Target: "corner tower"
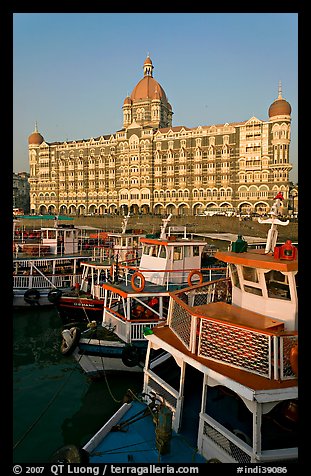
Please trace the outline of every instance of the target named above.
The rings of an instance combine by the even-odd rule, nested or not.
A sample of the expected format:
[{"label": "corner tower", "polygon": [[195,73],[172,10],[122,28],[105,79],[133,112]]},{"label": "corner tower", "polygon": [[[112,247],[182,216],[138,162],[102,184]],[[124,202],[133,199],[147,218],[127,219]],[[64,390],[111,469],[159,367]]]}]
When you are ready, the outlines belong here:
[{"label": "corner tower", "polygon": [[138,124],[144,126],[150,126],[157,129],[172,126],[172,108],[167,99],[165,92],[161,86],[153,77],[153,71],[154,67],[148,54],[143,66],[144,76],[134,88],[130,96],[129,95],[125,98],[122,109],[123,109],[123,127],[126,128],[135,121]]}]

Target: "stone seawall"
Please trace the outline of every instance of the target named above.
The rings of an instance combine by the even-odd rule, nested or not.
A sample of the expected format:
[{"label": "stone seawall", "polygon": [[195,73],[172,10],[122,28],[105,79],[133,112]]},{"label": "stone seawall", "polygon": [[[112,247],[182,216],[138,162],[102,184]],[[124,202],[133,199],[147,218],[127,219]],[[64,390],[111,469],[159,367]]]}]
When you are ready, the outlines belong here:
[{"label": "stone seawall", "polygon": [[[260,224],[254,220],[241,220],[237,217],[214,216],[212,217],[181,217],[173,216],[168,226],[187,226],[188,233],[231,233],[239,235],[262,237],[265,241],[270,224]],[[74,217],[72,221],[62,222],[67,224],[71,223],[75,225],[96,227],[109,232],[121,232],[122,216],[113,216],[97,217]],[[160,216],[148,215],[131,216],[129,220],[127,229],[143,230],[144,233],[153,233],[159,231],[163,220]],[[281,241],[288,239],[294,241],[298,241],[298,222],[291,222],[286,226],[278,226],[278,236]],[[32,219],[22,219],[21,221],[26,228],[38,228],[41,226],[54,226],[54,220]]]}]

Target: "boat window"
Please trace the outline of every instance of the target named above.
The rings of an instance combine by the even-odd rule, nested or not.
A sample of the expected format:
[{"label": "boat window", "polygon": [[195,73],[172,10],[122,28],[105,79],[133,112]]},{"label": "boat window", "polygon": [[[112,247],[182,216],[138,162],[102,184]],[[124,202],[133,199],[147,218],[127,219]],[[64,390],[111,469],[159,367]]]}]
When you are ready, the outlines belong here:
[{"label": "boat window", "polygon": [[267,288],[268,296],[269,298],[273,298],[287,300],[291,300],[290,290],[287,276],[280,272],[281,271],[271,270],[265,274],[265,279]]},{"label": "boat window", "polygon": [[47,238],[50,239],[55,239],[56,235],[56,234],[55,230],[47,230],[47,236],[48,234]]},{"label": "boat window", "polygon": [[160,246],[159,257],[162,258],[166,258],[166,247],[162,245]]},{"label": "boat window", "polygon": [[249,293],[255,294],[261,296],[262,296],[262,290],[259,288],[254,287],[252,286],[244,285],[244,290]]},{"label": "boat window", "polygon": [[193,248],[193,256],[199,256],[200,254],[200,247],[198,245],[194,245]]},{"label": "boat window", "polygon": [[182,247],[180,246],[175,246],[174,248],[173,259],[174,261],[179,260],[183,259],[182,258]]},{"label": "boat window", "polygon": [[159,245],[153,245],[152,247],[151,256],[156,257],[157,257],[159,247],[157,246]]},{"label": "boat window", "polygon": [[233,286],[234,286],[240,289],[241,288],[238,274],[237,269],[237,268],[234,264],[230,264],[230,269]]},{"label": "boat window", "polygon": [[244,280],[250,281],[256,283],[258,283],[258,277],[256,268],[249,267],[243,266],[242,269],[243,276]]},{"label": "boat window", "polygon": [[145,255],[149,255],[151,248],[151,246],[149,245],[144,245],[143,248],[143,254]]}]

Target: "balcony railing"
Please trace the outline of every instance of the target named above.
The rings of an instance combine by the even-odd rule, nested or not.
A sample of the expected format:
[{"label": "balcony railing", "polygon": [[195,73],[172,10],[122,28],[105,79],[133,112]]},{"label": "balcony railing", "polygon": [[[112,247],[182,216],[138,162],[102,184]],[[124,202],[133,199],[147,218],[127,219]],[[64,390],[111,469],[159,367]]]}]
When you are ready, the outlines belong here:
[{"label": "balcony railing", "polygon": [[291,350],[298,341],[298,332],[264,330],[226,321],[221,321],[221,317],[215,318],[200,314],[199,306],[215,302],[230,302],[230,281],[228,277],[207,284],[197,285],[187,289],[171,293],[172,301],[168,318],[169,327],[190,352],[199,356],[220,363],[224,364],[271,379],[278,380],[293,379],[297,378],[290,365],[290,356]]}]

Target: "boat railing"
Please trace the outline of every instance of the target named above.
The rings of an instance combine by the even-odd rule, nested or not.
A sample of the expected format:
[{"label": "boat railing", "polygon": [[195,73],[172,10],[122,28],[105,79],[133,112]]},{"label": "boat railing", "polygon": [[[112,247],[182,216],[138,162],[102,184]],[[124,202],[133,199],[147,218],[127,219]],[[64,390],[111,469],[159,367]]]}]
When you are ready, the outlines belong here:
[{"label": "boat railing", "polygon": [[[226,428],[216,421],[210,416],[205,413],[200,413],[199,431],[198,432],[199,436],[198,447],[204,449],[208,452],[213,448],[214,452],[217,451],[222,459],[226,458],[227,462],[240,463],[255,463],[271,461],[272,457],[275,458],[275,450],[260,450],[256,451],[252,447],[251,441],[245,442],[235,435]],[[280,448],[278,451],[278,459],[283,462],[287,460],[292,460],[297,458],[297,448]]]},{"label": "boat railing", "polygon": [[[174,416],[180,413],[175,411],[177,410],[179,405],[181,405],[181,399],[179,396],[179,392],[171,386],[159,376],[150,369],[144,368],[144,393],[150,394],[154,393],[161,396],[165,402],[165,405],[169,407],[173,414],[173,419],[176,417]],[[174,426],[177,431],[178,424],[175,419]]]},{"label": "boat railing", "polygon": [[145,319],[127,320],[124,316],[113,309],[107,307],[104,311],[104,316],[105,324],[113,327],[115,334],[126,342],[129,343],[133,341],[145,341],[144,332],[146,327],[151,328],[157,325],[161,322],[163,322],[163,319],[153,318]]},{"label": "boat railing", "polygon": [[228,301],[230,297],[230,278],[220,280],[170,293],[171,300],[168,318],[168,326],[189,351],[201,357],[259,375],[266,378],[278,380],[293,379],[297,378],[291,366],[290,359],[291,350],[298,341],[298,334],[294,331],[290,332],[266,330],[250,328],[245,325],[224,321],[204,315],[200,315],[200,310],[197,310],[198,306],[219,301]]},{"label": "boat railing", "polygon": [[[170,289],[172,283],[175,284],[186,284],[189,276],[194,270],[193,268],[185,269],[148,269],[126,265],[119,265],[119,278],[125,281],[126,285],[130,285],[133,274],[137,272],[143,274],[149,286],[152,282],[155,286],[162,285],[168,290]],[[228,275],[228,267],[208,267],[197,269],[198,274],[193,274],[193,282],[199,282],[200,278],[200,273],[205,282],[219,279]]]},{"label": "boat railing", "polygon": [[44,289],[50,287],[60,287],[58,288],[67,287],[73,287],[77,283],[81,284],[81,275],[75,274],[63,274],[59,275],[51,275],[47,276],[35,275],[19,275],[13,276],[13,289],[29,289],[33,288],[38,289]]}]

